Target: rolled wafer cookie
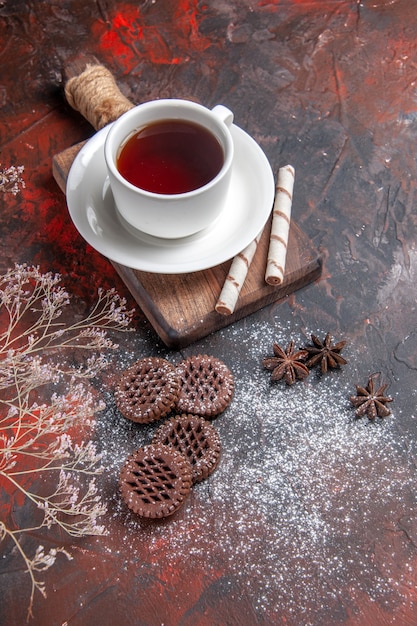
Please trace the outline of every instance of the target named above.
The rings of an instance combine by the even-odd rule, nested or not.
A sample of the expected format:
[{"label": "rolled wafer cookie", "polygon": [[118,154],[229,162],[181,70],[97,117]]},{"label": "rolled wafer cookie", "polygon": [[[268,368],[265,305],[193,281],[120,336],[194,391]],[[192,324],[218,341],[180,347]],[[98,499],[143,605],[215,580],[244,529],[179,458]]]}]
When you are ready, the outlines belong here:
[{"label": "rolled wafer cookie", "polygon": [[263,231],[261,231],[258,235],[244,250],[234,257],[228,274],[226,277],[221,293],[215,306],[215,310],[222,315],[230,315],[233,313],[240,293],[247,275]]},{"label": "rolled wafer cookie", "polygon": [[287,249],[291,215],[295,170],[291,165],[287,165],[279,169],[276,190],[269,246],[265,276],[265,281],[271,285],[278,285],[282,283],[284,277]]}]

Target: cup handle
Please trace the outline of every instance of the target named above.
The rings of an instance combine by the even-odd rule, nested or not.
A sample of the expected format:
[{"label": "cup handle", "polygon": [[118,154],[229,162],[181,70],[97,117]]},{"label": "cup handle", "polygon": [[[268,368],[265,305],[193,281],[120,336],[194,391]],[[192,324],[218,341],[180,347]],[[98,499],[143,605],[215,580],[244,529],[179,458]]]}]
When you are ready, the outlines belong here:
[{"label": "cup handle", "polygon": [[214,114],[229,127],[231,126],[233,122],[234,116],[233,112],[223,105],[217,105],[212,109],[212,113]]}]

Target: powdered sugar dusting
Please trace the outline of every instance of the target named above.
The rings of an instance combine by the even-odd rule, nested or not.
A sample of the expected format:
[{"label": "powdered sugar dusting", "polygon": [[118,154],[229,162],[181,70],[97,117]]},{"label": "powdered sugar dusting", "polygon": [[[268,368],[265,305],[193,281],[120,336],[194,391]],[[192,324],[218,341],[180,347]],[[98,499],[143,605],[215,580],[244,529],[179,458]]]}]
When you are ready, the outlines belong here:
[{"label": "powdered sugar dusting", "polygon": [[[270,354],[273,340],[285,344],[293,338],[299,346],[306,342],[303,337],[292,337],[287,326],[279,332],[269,324],[261,322],[247,331],[240,329],[239,342],[247,351],[247,363],[238,367],[227,361],[235,376],[235,395],[229,408],[213,422],[222,439],[222,456],[219,466],[210,478],[195,487],[181,514],[160,524],[144,525],[126,511],[115,492],[112,501],[114,519],[130,543],[134,532],[138,546],[146,549],[159,568],[165,564],[167,568],[190,558],[208,572],[224,566],[240,589],[244,590],[257,614],[267,621],[286,614],[287,623],[314,624],[336,615],[343,610],[345,594],[349,593],[350,605],[362,594],[383,604],[401,604],[407,602],[407,587],[412,586],[413,550],[403,529],[411,515],[415,480],[414,447],[399,430],[395,414],[373,423],[366,418],[356,420],[348,397],[354,392],[348,367],[322,375],[312,372],[307,380],[289,387],[282,383],[270,383],[270,373],[261,367],[262,357]],[[102,419],[113,432],[112,445],[106,447],[105,426],[102,435],[107,463],[116,476],[123,457],[150,439],[155,427],[137,427],[126,423],[111,406]],[[378,537],[382,534],[392,535],[393,554],[378,551]],[[349,345],[344,353],[349,362],[360,361],[360,355]],[[398,573],[394,551],[402,550],[402,570]],[[313,331],[320,336],[326,333]]]}]

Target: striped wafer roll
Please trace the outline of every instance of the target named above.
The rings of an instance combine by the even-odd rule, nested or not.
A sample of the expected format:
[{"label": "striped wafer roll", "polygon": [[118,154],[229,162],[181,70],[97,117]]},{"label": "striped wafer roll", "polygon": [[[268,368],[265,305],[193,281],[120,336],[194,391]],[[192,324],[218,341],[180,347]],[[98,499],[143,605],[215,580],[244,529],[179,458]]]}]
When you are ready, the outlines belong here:
[{"label": "striped wafer roll", "polygon": [[295,173],[294,169],[291,165],[287,165],[279,169],[273,213],[272,223],[265,278],[266,282],[271,285],[278,285],[282,283],[284,275],[289,231],[290,225],[292,201]]},{"label": "striped wafer roll", "polygon": [[225,315],[229,315],[233,313],[240,293],[257,248],[262,232],[262,230],[258,235],[244,250],[234,257],[230,269],[215,307],[216,312]]}]

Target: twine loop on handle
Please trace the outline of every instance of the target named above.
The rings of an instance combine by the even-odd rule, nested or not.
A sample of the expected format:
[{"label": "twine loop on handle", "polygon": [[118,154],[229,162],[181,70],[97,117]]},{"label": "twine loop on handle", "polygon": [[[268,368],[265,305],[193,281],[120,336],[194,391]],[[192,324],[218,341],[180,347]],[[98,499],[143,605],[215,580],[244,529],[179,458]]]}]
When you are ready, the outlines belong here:
[{"label": "twine loop on handle", "polygon": [[65,94],[68,102],[72,108],[80,112],[91,124],[97,131],[118,118],[123,114],[134,106],[120,91],[111,72],[105,67],[101,65],[87,65],[84,71],[80,74],[69,79],[65,86]]}]

